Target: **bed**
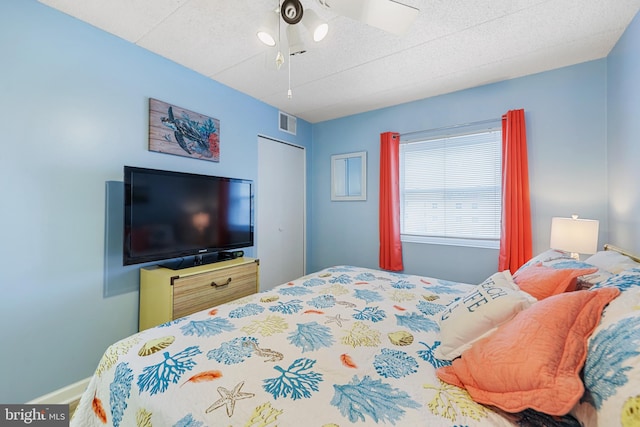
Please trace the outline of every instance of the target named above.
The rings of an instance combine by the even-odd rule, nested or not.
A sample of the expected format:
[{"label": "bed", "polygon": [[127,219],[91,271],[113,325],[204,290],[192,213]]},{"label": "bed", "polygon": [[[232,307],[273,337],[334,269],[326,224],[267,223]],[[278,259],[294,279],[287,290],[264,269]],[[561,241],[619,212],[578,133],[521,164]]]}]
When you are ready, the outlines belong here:
[{"label": "bed", "polygon": [[640,264],[630,255],[605,250],[584,261],[575,261],[563,252],[550,250],[538,255],[513,274],[501,271],[479,284],[464,284],[431,278],[349,266],[334,266],[274,288],[140,332],[111,345],[104,354],[72,418],[71,426],[338,426],[357,425],[438,426],[640,426]]}]

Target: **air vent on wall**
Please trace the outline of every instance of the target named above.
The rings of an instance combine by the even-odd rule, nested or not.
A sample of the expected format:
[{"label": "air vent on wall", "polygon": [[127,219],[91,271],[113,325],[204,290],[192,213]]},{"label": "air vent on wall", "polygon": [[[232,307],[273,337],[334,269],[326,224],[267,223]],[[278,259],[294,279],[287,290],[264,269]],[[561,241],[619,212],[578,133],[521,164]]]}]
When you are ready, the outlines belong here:
[{"label": "air vent on wall", "polygon": [[296,135],[296,125],[297,117],[293,116],[280,111],[279,114],[279,129],[286,132],[291,134]]}]

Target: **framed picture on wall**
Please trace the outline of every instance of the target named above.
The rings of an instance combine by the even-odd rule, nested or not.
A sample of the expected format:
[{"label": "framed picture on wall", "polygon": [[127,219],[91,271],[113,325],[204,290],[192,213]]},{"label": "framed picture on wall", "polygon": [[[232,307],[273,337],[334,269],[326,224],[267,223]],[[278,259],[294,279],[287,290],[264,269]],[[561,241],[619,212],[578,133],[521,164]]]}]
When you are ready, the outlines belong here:
[{"label": "framed picture on wall", "polygon": [[216,119],[161,101],[150,98],[149,103],[149,151],[165,153],[216,162],[220,162],[220,121]]}]

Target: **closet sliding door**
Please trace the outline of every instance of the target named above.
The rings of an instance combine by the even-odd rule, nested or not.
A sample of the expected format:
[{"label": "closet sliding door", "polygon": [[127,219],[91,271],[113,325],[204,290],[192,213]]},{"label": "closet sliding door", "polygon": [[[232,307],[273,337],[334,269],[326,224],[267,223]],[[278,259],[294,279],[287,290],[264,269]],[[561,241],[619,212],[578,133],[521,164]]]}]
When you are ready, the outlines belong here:
[{"label": "closet sliding door", "polygon": [[257,255],[260,260],[259,274],[261,291],[270,289],[280,284],[285,283],[304,275],[305,265],[305,149],[300,147],[258,136],[258,155],[257,212],[256,228],[257,242]]}]

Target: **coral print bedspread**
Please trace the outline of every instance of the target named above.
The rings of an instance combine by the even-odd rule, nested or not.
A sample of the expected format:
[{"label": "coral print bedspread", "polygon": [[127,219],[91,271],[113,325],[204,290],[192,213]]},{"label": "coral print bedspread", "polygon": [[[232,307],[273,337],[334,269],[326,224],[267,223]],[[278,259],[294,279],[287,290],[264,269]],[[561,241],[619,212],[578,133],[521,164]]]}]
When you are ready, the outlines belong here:
[{"label": "coral print bedspread", "polygon": [[466,391],[438,380],[434,369],[451,363],[435,358],[434,351],[439,345],[437,315],[447,304],[468,291],[472,285],[346,266],[319,271],[271,290],[188,316],[139,333],[114,344],[107,349],[72,420],[73,426],[338,426],[361,425],[436,426],[479,426],[544,425],[536,422],[537,413],[506,414],[473,402]]}]

